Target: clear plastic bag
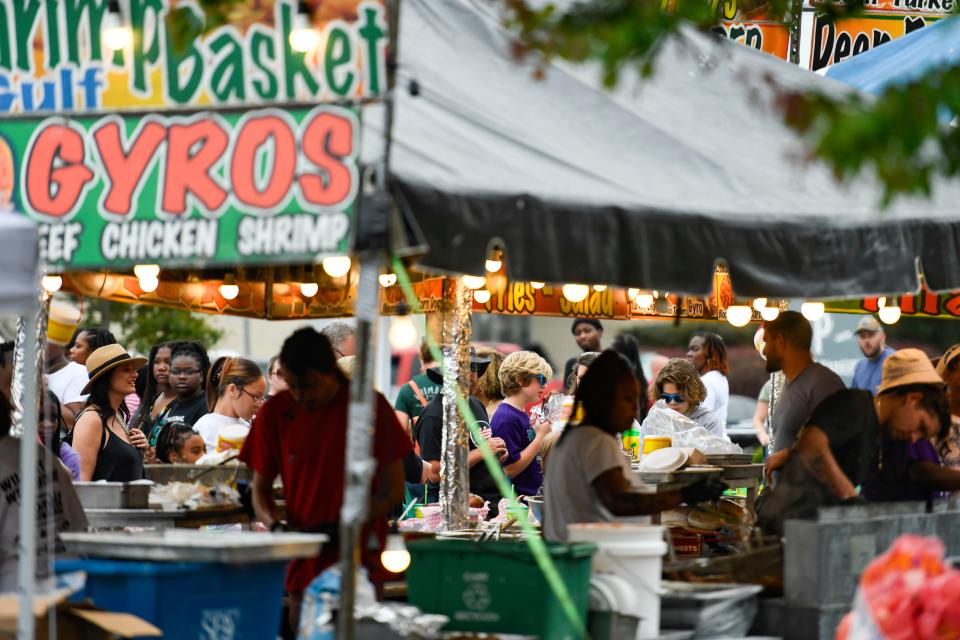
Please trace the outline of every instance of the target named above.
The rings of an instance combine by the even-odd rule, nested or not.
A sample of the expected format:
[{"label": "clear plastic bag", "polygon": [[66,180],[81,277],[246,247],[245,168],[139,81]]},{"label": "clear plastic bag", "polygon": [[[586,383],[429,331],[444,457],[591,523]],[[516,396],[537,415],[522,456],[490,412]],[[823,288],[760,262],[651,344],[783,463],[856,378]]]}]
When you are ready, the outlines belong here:
[{"label": "clear plastic bag", "polygon": [[670,436],[673,447],[695,448],[706,454],[711,455],[742,453],[742,449],[727,438],[713,435],[690,418],[668,407],[663,400],[658,400],[653,406],[641,426],[641,436]]}]

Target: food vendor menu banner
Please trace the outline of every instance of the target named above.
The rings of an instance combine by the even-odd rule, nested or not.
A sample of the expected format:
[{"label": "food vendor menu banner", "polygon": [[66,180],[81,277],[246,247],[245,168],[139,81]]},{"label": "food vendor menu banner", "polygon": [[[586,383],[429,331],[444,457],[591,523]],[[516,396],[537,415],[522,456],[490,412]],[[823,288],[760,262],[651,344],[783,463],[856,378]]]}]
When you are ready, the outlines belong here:
[{"label": "food vendor menu banner", "polygon": [[773,19],[766,14],[763,7],[758,8],[754,2],[748,9],[736,0],[713,0],[721,17],[721,21],[714,31],[719,34],[735,41],[785,60],[789,59],[790,39],[789,29],[780,21]]},{"label": "food vendor menu banner", "polygon": [[[205,3],[186,0],[119,0],[120,16],[109,13],[109,0],[0,0],[0,112],[75,112],[131,110],[302,102],[311,104],[380,94],[384,88],[385,53],[388,41],[386,17],[382,0],[307,0],[304,4],[319,35],[317,48],[305,54],[294,50],[289,39],[299,7],[296,0],[237,0],[212,7],[216,13],[208,18],[201,8]],[[109,21],[119,18],[119,24],[129,30],[129,45],[116,51],[108,50],[100,37]]]},{"label": "food vendor menu banner", "polygon": [[358,185],[359,122],[356,111],[329,105],[308,109],[263,109],[239,112],[205,112],[170,114],[8,120],[0,130],[0,173],[12,174],[12,206],[40,223],[41,258],[52,270],[114,269],[141,263],[157,263],[167,266],[204,266],[309,261],[320,255],[347,253],[352,245],[354,206]]},{"label": "food vendor menu banner", "polygon": [[803,20],[801,49],[810,53],[800,61],[814,72],[838,63],[890,41],[908,34],[952,13],[955,9],[955,0],[866,0],[864,12],[856,17],[841,19],[833,23],[824,18],[816,16],[813,6],[805,6]]}]

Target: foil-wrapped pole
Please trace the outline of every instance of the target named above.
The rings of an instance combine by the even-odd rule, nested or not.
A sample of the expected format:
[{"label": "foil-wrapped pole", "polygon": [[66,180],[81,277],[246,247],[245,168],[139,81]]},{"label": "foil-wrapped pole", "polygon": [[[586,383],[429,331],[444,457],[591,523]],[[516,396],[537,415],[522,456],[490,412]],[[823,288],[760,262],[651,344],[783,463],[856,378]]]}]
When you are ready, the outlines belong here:
[{"label": "foil-wrapped pole", "polygon": [[769,437],[767,449],[767,454],[772,455],[775,451],[775,442],[776,434],[773,428],[773,421],[777,402],[782,395],[786,382],[786,378],[782,371],[778,371],[771,374],[771,395],[769,403],[768,414],[765,426]]},{"label": "foil-wrapped pole", "polygon": [[18,437],[22,434],[22,422],[24,411],[22,396],[25,388],[26,359],[31,358],[35,360],[38,388],[42,387],[42,377],[45,366],[46,327],[48,317],[51,294],[41,287],[38,300],[39,304],[39,309],[33,321],[36,328],[38,338],[32,346],[27,339],[27,323],[31,322],[30,314],[21,314],[18,318],[14,352],[14,369],[11,383],[12,421],[10,435]]},{"label": "foil-wrapped pole", "polygon": [[453,305],[444,323],[445,335],[443,352],[444,378],[442,393],[443,419],[439,497],[444,530],[464,529],[468,524],[469,494],[468,440],[469,436],[467,425],[457,406],[457,392],[467,399],[470,394],[470,356],[472,291],[459,278],[449,281],[455,288]]}]

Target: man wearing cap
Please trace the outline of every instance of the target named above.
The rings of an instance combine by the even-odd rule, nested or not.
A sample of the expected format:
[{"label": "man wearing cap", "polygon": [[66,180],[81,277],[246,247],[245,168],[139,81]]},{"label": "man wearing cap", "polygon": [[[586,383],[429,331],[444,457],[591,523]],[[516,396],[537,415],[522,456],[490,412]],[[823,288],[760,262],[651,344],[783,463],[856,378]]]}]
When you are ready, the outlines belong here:
[{"label": "man wearing cap", "polygon": [[[864,498],[873,501],[894,501],[932,498],[935,492],[960,488],[960,473],[942,468],[929,440],[943,433],[949,422],[949,414],[943,382],[924,353],[916,349],[903,349],[886,358],[876,399],[868,391],[850,389],[834,393],[817,408],[784,459],[781,479],[760,504],[758,511],[761,526],[772,533],[781,533],[784,519],[815,517],[819,507],[860,501]],[[857,492],[856,485],[863,485],[862,499]]]},{"label": "man wearing cap", "polygon": [[[578,346],[582,352],[599,352],[602,350],[601,345],[601,341],[603,333],[603,326],[600,320],[592,318],[578,318],[574,320],[571,330]],[[576,358],[570,358],[566,363],[564,369],[563,382],[565,390],[576,363]]]},{"label": "man wearing cap", "polygon": [[949,348],[939,360],[936,366],[937,373],[943,378],[947,386],[947,392],[951,416],[951,425],[946,435],[937,441],[937,448],[943,465],[948,468],[955,469],[960,469],[960,343]]},{"label": "man wearing cap", "polygon": [[46,335],[47,339],[45,362],[46,386],[61,402],[62,416],[68,430],[72,430],[76,415],[82,410],[87,397],[82,391],[89,379],[86,368],[82,365],[69,361],[66,356],[66,346],[71,340],[81,320],[81,312],[73,306],[57,301],[52,301],[49,310]]},{"label": "man wearing cap", "polygon": [[881,324],[871,315],[861,318],[855,333],[858,337],[859,345],[864,358],[856,363],[851,388],[867,390],[876,395],[881,380],[883,363],[895,350],[885,344],[886,337]]},{"label": "man wearing cap", "polygon": [[[443,393],[438,393],[423,409],[415,426],[417,440],[419,444],[421,457],[429,467],[428,471],[427,502],[437,502],[439,498],[440,467],[443,456],[442,440],[443,426]],[[470,348],[470,391],[469,404],[477,427],[487,437],[487,441],[494,454],[501,458],[506,455],[506,444],[502,439],[489,437],[489,419],[483,404],[474,396],[479,377],[483,375],[489,363],[489,359],[477,357],[475,348]],[[482,455],[470,429],[468,463],[470,470],[470,492],[479,496],[491,504],[494,515],[501,496],[486,466],[482,461]],[[434,383],[442,385],[443,377],[439,368],[427,369],[427,374]]]}]

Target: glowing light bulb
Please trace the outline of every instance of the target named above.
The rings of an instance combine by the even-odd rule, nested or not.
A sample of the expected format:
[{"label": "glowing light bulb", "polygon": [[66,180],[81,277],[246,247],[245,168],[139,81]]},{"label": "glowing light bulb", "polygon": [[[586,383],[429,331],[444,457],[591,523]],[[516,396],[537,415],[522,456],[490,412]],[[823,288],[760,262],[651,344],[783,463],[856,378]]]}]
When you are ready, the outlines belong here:
[{"label": "glowing light bulb", "polygon": [[629,300],[634,300],[639,295],[640,291],[638,288],[628,288],[627,291],[627,295]]},{"label": "glowing light bulb", "polygon": [[144,293],[150,293],[156,291],[159,285],[159,280],[157,277],[149,276],[146,276],[138,278],[138,285]]},{"label": "glowing light bulb", "polygon": [[402,536],[394,534],[389,536],[383,552],[381,554],[381,561],[384,567],[389,571],[393,573],[401,573],[407,570],[410,565],[411,559],[410,555],[405,547]]},{"label": "glowing light bulb", "polygon": [[486,304],[491,298],[491,291],[484,289],[478,289],[473,292],[473,296],[476,301],[481,304]]},{"label": "glowing light bulb", "polygon": [[593,285],[593,290],[598,292],[602,292],[606,290],[608,288],[607,285]]},{"label": "glowing light bulb", "polygon": [[158,278],[160,273],[160,266],[155,264],[141,264],[134,266],[133,270],[135,275],[138,279],[145,278]]},{"label": "glowing light bulb", "polygon": [[289,42],[292,49],[300,53],[309,53],[319,48],[321,43],[321,36],[319,31],[314,26],[311,21],[308,8],[305,2],[300,2],[296,13],[293,18],[291,31],[289,37]]},{"label": "glowing light bulb", "polygon": [[50,293],[54,293],[62,288],[62,277],[58,275],[46,275],[41,278],[41,284],[44,290]]},{"label": "glowing light bulb", "polygon": [[533,289],[538,290],[539,290],[545,287],[545,283],[544,282],[534,281],[530,281],[530,284]]},{"label": "glowing light bulb", "polygon": [[399,350],[408,349],[417,345],[419,338],[418,332],[412,320],[409,316],[400,316],[392,319],[388,334],[388,338],[392,347]]},{"label": "glowing light bulb", "polygon": [[750,322],[752,315],[752,311],[751,307],[744,305],[734,305],[727,308],[727,319],[730,324],[736,327],[741,327],[745,326]]},{"label": "glowing light bulb", "polygon": [[485,262],[485,270],[491,273],[495,273],[499,272],[502,266],[502,260],[488,259]]},{"label": "glowing light bulb", "polygon": [[579,302],[584,300],[589,294],[589,286],[582,284],[564,284],[562,287],[562,293],[565,298],[572,302]]},{"label": "glowing light bulb", "polygon": [[761,317],[764,321],[771,322],[776,319],[779,315],[780,311],[777,307],[765,307],[760,310]]},{"label": "glowing light bulb", "polygon": [[654,303],[654,297],[650,294],[640,294],[635,297],[635,303],[639,306],[644,308],[651,307]]},{"label": "glowing light bulb", "polygon": [[132,30],[122,22],[118,7],[109,10],[104,14],[101,23],[101,42],[106,49],[112,52],[130,47],[133,41]]},{"label": "glowing light bulb", "polygon": [[224,283],[219,286],[219,292],[222,297],[227,300],[232,300],[236,298],[239,294],[239,286],[235,284],[228,284]]},{"label": "glowing light bulb", "polygon": [[486,283],[486,278],[482,276],[464,275],[462,277],[462,281],[465,287],[476,290],[482,288]]},{"label": "glowing light bulb", "polygon": [[813,322],[821,318],[825,312],[825,305],[821,302],[804,302],[801,306],[801,313],[808,321]]},{"label": "glowing light bulb", "polygon": [[761,312],[767,305],[767,298],[758,298],[753,301],[753,308],[759,312]]},{"label": "glowing light bulb", "polygon": [[323,259],[321,264],[324,271],[330,276],[336,278],[344,276],[349,272],[353,262],[349,256],[336,256]]},{"label": "glowing light bulb", "polygon": [[899,306],[887,306],[879,309],[878,315],[881,321],[886,324],[892,325],[898,322],[901,317],[901,310]]},{"label": "glowing light bulb", "polygon": [[397,280],[397,275],[394,273],[383,273],[385,274],[380,274],[378,280],[381,286],[385,288],[388,288],[396,284]]},{"label": "glowing light bulb", "polygon": [[887,298],[885,297],[879,297],[877,302],[878,308],[879,309],[885,308],[887,303]]},{"label": "glowing light bulb", "polygon": [[300,290],[301,294],[307,297],[312,297],[316,295],[319,291],[319,287],[317,283],[312,282],[300,283]]}]

